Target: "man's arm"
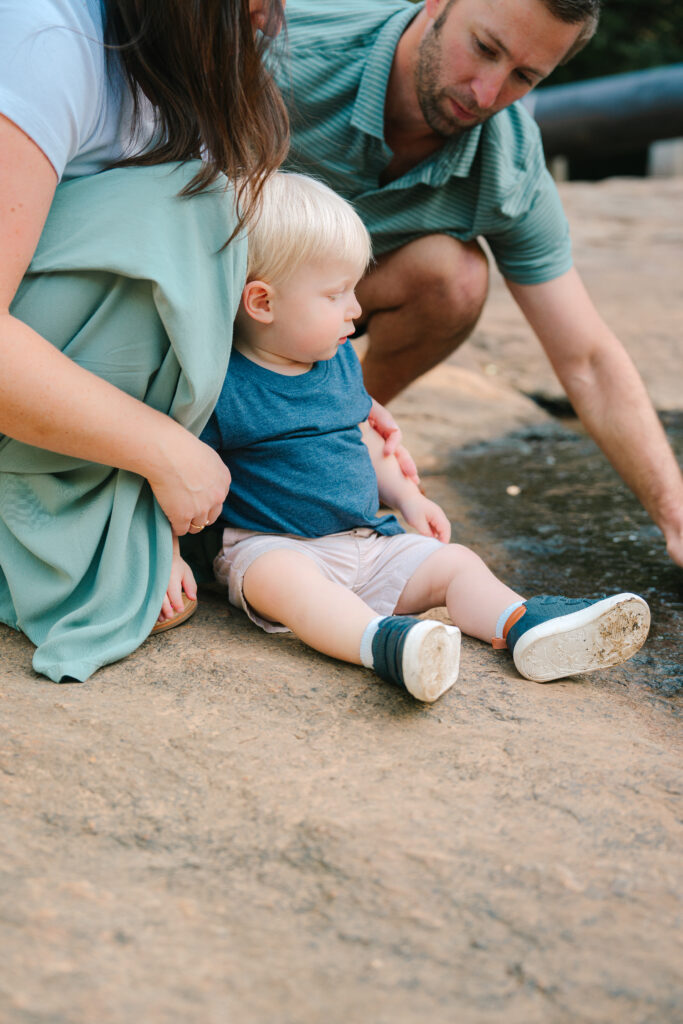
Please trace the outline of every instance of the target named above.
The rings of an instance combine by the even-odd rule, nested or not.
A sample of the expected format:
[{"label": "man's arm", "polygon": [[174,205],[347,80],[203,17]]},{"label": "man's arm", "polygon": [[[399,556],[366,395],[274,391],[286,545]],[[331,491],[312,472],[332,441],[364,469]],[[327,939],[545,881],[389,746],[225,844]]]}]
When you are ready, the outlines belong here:
[{"label": "man's arm", "polygon": [[671,558],[683,567],[683,478],[667,439],[637,370],[620,342],[597,312],[576,270],[572,269],[557,279],[540,285],[523,285],[507,282],[508,288],[540,340],[577,414],[590,434],[663,532]]}]

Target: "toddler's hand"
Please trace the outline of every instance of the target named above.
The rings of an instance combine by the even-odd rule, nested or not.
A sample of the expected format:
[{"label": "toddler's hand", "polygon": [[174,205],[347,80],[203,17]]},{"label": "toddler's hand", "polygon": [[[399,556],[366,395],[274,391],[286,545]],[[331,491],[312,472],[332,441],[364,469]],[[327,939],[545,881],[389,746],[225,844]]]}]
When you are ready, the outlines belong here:
[{"label": "toddler's hand", "polygon": [[433,537],[444,543],[449,543],[451,532],[451,525],[443,510],[435,503],[420,493],[404,500],[400,510],[406,522],[424,536]]},{"label": "toddler's hand", "polygon": [[169,583],[158,619],[159,623],[173,618],[174,614],[184,609],[183,592],[190,600],[197,600],[197,586],[192,571],[187,563],[181,558],[178,539],[174,534],[173,541],[173,556]]}]

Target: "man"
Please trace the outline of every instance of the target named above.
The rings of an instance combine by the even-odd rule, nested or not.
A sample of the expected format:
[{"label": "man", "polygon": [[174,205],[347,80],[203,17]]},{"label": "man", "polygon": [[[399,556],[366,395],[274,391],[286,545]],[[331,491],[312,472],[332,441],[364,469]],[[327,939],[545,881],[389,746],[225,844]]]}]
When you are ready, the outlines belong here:
[{"label": "man", "polygon": [[597,24],[599,0],[427,0],[419,7],[406,0],[345,0],[337,4],[315,0],[288,0],[286,52],[276,73],[293,121],[289,167],[318,176],[355,205],[371,232],[378,263],[357,289],[370,342],[363,366],[366,387],[383,403],[462,344],[474,328],[486,298],[489,266],[476,238],[484,236],[514,298],[535,331],[582,422],[664,533],[671,558],[683,566],[683,479],[640,378],[625,350],[595,309],[572,265],[568,228],[557,192],[547,171],[537,126],[517,101],[589,41]]}]

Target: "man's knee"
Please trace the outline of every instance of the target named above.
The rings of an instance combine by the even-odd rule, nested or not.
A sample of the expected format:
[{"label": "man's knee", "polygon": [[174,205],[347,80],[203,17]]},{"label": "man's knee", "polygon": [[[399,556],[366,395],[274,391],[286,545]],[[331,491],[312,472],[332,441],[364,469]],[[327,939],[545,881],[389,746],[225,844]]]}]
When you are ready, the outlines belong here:
[{"label": "man's knee", "polygon": [[414,294],[450,321],[476,322],[480,314],[488,292],[488,264],[486,256],[477,242],[463,243],[444,235],[424,238],[425,244],[417,256],[416,273],[412,283]]},{"label": "man's knee", "polygon": [[393,294],[397,301],[391,304],[423,309],[427,318],[437,316],[446,322],[473,325],[481,313],[488,291],[488,261],[480,245],[475,241],[464,243],[446,235],[431,235],[419,239],[388,255],[378,262],[376,274],[385,276],[383,291],[388,298]]}]

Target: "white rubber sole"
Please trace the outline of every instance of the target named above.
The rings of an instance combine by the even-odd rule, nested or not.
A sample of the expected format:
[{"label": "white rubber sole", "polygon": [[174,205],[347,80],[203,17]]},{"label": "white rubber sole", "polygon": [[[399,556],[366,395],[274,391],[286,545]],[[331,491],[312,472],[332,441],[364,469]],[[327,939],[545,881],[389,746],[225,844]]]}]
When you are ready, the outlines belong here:
[{"label": "white rubber sole", "polygon": [[650,612],[647,603],[637,595],[626,593],[606,598],[582,610],[541,623],[520,637],[513,651],[513,659],[520,674],[533,681],[545,682],[613,666],[624,662],[639,650],[648,635],[650,623]]},{"label": "white rubber sole", "polygon": [[409,692],[418,700],[429,703],[434,702],[456,682],[459,669],[461,633],[459,629],[434,620],[423,620],[410,629],[406,637],[402,655],[402,666],[405,685]]}]

